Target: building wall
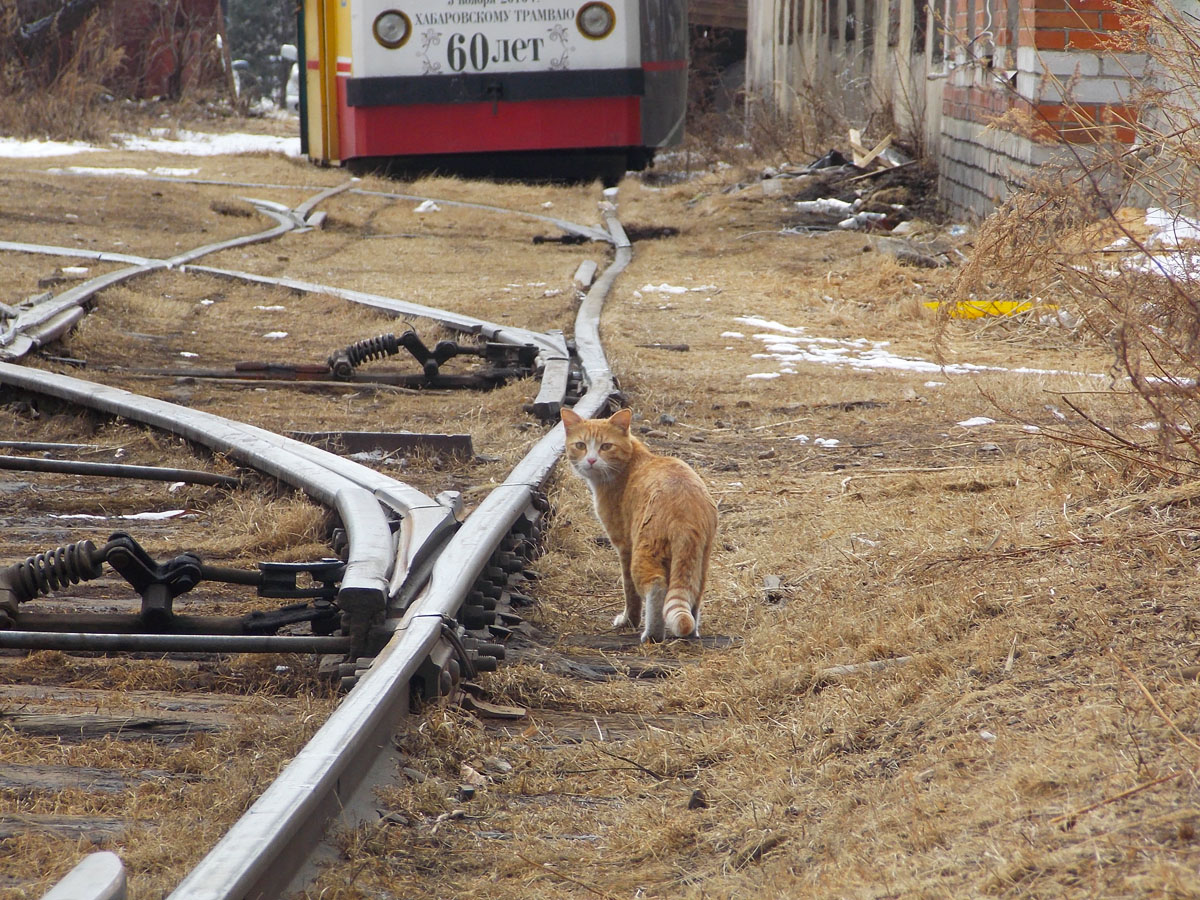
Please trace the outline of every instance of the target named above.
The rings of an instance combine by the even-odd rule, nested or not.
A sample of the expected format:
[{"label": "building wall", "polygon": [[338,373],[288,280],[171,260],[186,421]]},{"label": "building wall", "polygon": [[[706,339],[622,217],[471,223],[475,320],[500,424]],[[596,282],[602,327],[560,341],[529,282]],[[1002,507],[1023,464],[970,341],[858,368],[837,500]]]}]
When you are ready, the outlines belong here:
[{"label": "building wall", "polygon": [[[938,164],[940,193],[954,212],[985,215],[1036,167],[1053,156],[1063,140],[1083,149],[1100,141],[1132,141],[1131,98],[1144,71],[1145,59],[1115,49],[1113,36],[1123,28],[1123,18],[1107,0],[749,0],[748,87],[755,97],[786,116],[801,89],[837,99],[853,124],[868,124],[878,138],[888,128],[930,154]],[[797,34],[788,30],[794,21],[802,24]]]}]

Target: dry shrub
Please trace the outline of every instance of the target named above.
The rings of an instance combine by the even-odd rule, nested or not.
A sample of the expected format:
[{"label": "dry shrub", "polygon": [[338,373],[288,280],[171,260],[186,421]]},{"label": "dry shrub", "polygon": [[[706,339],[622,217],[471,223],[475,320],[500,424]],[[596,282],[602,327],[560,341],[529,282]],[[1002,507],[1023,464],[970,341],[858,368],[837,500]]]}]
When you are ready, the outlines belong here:
[{"label": "dry shrub", "polygon": [[125,56],[110,28],[97,13],[92,13],[68,38],[58,32],[58,26],[35,46],[23,44],[17,36],[22,22],[16,4],[6,4],[0,11],[0,133],[18,136],[97,140],[107,139],[106,120],[100,101],[106,93],[105,83],[120,69]]},{"label": "dry shrub", "polygon": [[[955,284],[954,299],[1030,299],[1043,308],[1027,322],[1075,329],[1080,338],[1112,349],[1111,381],[1095,390],[1058,398],[1069,420],[1055,436],[1070,443],[1093,447],[1164,475],[1194,477],[1200,473],[1200,445],[1192,430],[1200,415],[1198,348],[1200,344],[1200,287],[1194,275],[1200,229],[1193,217],[1200,194],[1200,150],[1195,139],[1200,128],[1200,54],[1195,29],[1171,4],[1157,0],[1134,0],[1121,7],[1128,20],[1117,49],[1149,62],[1127,121],[1116,115],[1107,123],[1091,126],[1090,143],[1061,143],[1066,163],[1046,167],[981,227],[975,256]],[[1119,140],[1128,131],[1136,137],[1132,145]]]}]

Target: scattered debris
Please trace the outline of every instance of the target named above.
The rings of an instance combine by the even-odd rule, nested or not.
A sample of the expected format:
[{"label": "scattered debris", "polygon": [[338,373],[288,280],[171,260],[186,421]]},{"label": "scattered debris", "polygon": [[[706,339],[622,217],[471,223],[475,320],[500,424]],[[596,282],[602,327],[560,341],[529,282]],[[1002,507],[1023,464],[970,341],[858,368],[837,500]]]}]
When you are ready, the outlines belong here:
[{"label": "scattered debris", "polygon": [[781,577],[777,575],[766,575],[763,579],[763,586],[762,590],[764,602],[771,604],[779,604],[785,602],[787,598]]},{"label": "scattered debris", "polygon": [[637,344],[642,348],[664,350],[676,352],[689,352],[691,347],[687,344],[674,344],[650,343],[648,344]]}]

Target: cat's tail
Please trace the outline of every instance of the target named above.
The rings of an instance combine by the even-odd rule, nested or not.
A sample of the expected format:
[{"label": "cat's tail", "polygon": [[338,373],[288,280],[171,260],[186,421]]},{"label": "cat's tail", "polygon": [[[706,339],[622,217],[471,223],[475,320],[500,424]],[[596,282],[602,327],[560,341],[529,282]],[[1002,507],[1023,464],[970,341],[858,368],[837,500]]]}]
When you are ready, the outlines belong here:
[{"label": "cat's tail", "polygon": [[663,613],[666,630],[676,637],[685,637],[691,635],[695,631],[696,625],[692,612],[693,603],[688,590],[679,588],[675,588],[667,593],[664,603]]}]

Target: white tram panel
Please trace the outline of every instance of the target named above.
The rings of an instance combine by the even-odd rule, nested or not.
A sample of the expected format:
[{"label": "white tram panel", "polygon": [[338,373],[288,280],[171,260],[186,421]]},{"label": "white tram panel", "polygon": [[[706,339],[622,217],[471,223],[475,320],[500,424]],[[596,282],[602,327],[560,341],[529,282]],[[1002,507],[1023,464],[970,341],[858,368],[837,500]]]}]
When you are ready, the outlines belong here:
[{"label": "white tram panel", "polygon": [[[495,73],[637,68],[641,65],[638,3],[634,0],[609,0],[605,4],[616,17],[612,32],[601,38],[586,38],[575,22],[584,3],[549,0],[432,0],[401,5],[394,0],[351,0],[353,77],[485,75]],[[412,29],[400,47],[388,48],[375,39],[374,24],[380,15],[388,12],[401,13]]]}]

